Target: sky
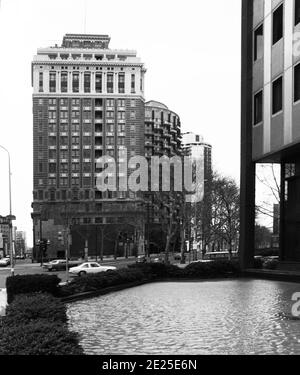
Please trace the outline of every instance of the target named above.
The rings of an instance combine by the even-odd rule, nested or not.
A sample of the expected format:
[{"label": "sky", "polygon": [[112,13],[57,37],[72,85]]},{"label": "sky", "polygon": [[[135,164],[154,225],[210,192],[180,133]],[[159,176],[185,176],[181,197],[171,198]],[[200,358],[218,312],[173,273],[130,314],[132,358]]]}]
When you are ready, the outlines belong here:
[{"label": "sky", "polygon": [[[50,0],[0,0],[0,145],[5,146],[11,152],[12,166],[12,195],[13,213],[17,218],[15,224],[19,230],[27,231],[28,245],[32,246],[32,235],[31,208],[33,183],[32,112],[31,62],[38,48],[61,43],[64,33],[77,33],[106,34],[111,36],[110,48],[135,49],[147,68],[145,87],[145,99],[163,102],[180,116],[184,133],[190,131],[204,136],[205,141],[213,145],[213,166],[218,172],[239,182],[240,172],[240,89],[241,0],[221,0],[208,1],[198,0],[188,0],[184,2],[176,0]],[[7,155],[0,149],[0,215],[5,216],[9,213]]]}]

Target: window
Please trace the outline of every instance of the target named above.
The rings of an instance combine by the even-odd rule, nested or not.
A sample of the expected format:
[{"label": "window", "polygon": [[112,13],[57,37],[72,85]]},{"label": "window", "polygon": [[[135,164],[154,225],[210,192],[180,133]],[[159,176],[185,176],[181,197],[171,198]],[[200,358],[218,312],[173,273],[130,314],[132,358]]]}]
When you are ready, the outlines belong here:
[{"label": "window", "polygon": [[114,75],[112,74],[107,74],[107,93],[113,93],[114,89],[113,81]]},{"label": "window", "polygon": [[68,90],[68,73],[62,72],[61,75],[61,91],[62,93],[66,93]]},{"label": "window", "polygon": [[131,107],[135,107],[135,103],[136,105],[135,100],[136,99],[131,99],[130,101],[130,105]]},{"label": "window", "polygon": [[[72,185],[75,186],[79,186],[79,178],[76,177],[72,177],[71,182]],[[77,199],[77,198],[73,196],[73,199]]]},{"label": "window", "polygon": [[296,101],[300,100],[300,64],[298,64],[294,69],[294,102],[298,102]]},{"label": "window", "polygon": [[118,126],[118,130],[120,133],[125,132],[125,125],[123,124],[119,124]]},{"label": "window", "polygon": [[68,163],[61,163],[60,166],[60,172],[63,173],[68,173],[69,169],[68,167]]},{"label": "window", "polygon": [[111,119],[115,118],[114,117],[114,112],[112,111],[107,111],[106,114],[106,118]]},{"label": "window", "polygon": [[118,99],[118,107],[125,107],[125,100],[123,99]]},{"label": "window", "polygon": [[50,92],[56,92],[56,73],[54,72],[50,72],[49,79],[49,88]]},{"label": "window", "polygon": [[106,104],[107,107],[114,107],[114,100],[112,99],[107,99]]},{"label": "window", "polygon": [[92,116],[92,113],[89,111],[84,111],[83,114],[83,119],[86,120],[91,120]]},{"label": "window", "polygon": [[79,158],[80,154],[79,150],[72,150],[72,158]]},{"label": "window", "polygon": [[60,114],[60,119],[68,119],[68,112],[66,111],[61,111]]},{"label": "window", "polygon": [[96,93],[102,93],[102,75],[101,73],[97,73],[96,76],[95,81],[95,85],[96,87],[95,86]]},{"label": "window", "polygon": [[112,124],[107,124],[106,127],[107,132],[112,133],[114,132],[114,125]]},{"label": "window", "polygon": [[43,92],[43,72],[40,72],[39,75],[39,92]]},{"label": "window", "polygon": [[125,74],[123,73],[119,73],[118,80],[118,89],[119,93],[125,93]]},{"label": "window", "polygon": [[64,98],[63,98],[61,99],[60,100],[60,105],[63,106],[68,106],[68,99]]},{"label": "window", "polygon": [[51,106],[56,105],[56,99],[49,99],[49,105]]},{"label": "window", "polygon": [[272,109],[272,113],[275,114],[282,110],[283,98],[282,76],[275,81],[273,83],[273,87],[272,91],[273,91]]},{"label": "window", "polygon": [[261,91],[255,95],[254,98],[254,125],[256,125],[263,121],[263,91]]},{"label": "window", "polygon": [[135,93],[135,74],[132,74],[131,77],[131,93]]},{"label": "window", "polygon": [[64,145],[64,146],[68,145],[68,137],[64,136],[60,137],[60,145]]},{"label": "window", "polygon": [[68,178],[60,178],[60,185],[63,186],[68,186]]},{"label": "window", "polygon": [[118,137],[118,145],[120,146],[124,146],[125,144],[125,137]]},{"label": "window", "polygon": [[91,74],[89,73],[85,73],[84,76],[84,92],[86,93],[90,93],[91,89]]},{"label": "window", "polygon": [[80,102],[80,99],[72,99],[72,106],[79,106]]},{"label": "window", "polygon": [[295,25],[297,25],[300,21],[300,0],[295,0]]},{"label": "window", "polygon": [[279,41],[283,36],[283,5],[280,5],[273,13],[273,45]]},{"label": "window", "polygon": [[263,56],[264,45],[263,36],[263,25],[262,25],[256,29],[254,33],[254,61],[255,61],[262,58]]},{"label": "window", "polygon": [[107,145],[114,145],[114,137],[108,136],[110,137],[106,137],[106,141]]},{"label": "window", "polygon": [[80,171],[80,167],[79,163],[73,163],[72,166],[72,172],[75,173],[79,172]]},{"label": "window", "polygon": [[56,173],[56,163],[49,163],[49,173]]},{"label": "window", "polygon": [[135,111],[131,111],[130,113],[130,117],[131,119],[135,119],[136,117],[136,112]]},{"label": "window", "polygon": [[75,136],[73,136],[72,139],[72,144],[79,144],[79,137]]},{"label": "window", "polygon": [[118,120],[125,120],[125,112],[118,112]]},{"label": "window", "polygon": [[73,73],[72,88],[72,89],[74,93],[78,93],[79,91],[79,74],[77,73]]}]

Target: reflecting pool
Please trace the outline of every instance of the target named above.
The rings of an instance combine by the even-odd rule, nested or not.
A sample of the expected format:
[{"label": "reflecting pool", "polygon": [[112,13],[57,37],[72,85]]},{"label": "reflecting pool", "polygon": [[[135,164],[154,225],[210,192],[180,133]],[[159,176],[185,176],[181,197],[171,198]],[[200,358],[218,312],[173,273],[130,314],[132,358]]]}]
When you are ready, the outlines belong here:
[{"label": "reflecting pool", "polygon": [[68,304],[69,328],[80,333],[82,346],[87,354],[154,354],[176,354],[180,355],[197,354],[300,354],[300,320],[292,318],[292,295],[296,292],[300,292],[300,284],[293,283],[259,280],[244,279],[206,282],[159,283],[149,284],[88,300]]}]

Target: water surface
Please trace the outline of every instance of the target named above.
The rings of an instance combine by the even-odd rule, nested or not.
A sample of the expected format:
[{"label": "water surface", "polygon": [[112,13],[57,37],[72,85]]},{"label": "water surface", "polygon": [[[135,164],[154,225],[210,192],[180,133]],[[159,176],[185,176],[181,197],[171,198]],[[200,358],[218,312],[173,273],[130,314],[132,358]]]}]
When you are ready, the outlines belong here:
[{"label": "water surface", "polygon": [[169,283],[154,283],[92,299],[73,303],[68,305],[69,322],[71,329],[80,333],[82,346],[87,354],[154,354],[176,354],[180,355],[197,354],[300,354],[300,321],[292,318],[291,313],[293,293],[300,292],[300,284],[272,281],[248,280],[224,281]]}]

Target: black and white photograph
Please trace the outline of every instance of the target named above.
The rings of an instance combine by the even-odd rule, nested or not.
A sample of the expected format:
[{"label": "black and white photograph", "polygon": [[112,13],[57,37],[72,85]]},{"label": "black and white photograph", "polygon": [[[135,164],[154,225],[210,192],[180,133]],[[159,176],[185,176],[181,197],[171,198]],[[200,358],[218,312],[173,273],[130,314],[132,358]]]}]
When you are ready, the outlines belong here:
[{"label": "black and white photograph", "polygon": [[13,356],[65,358],[66,362],[96,360],[95,373],[133,373],[169,371],[200,373],[202,357],[300,356],[300,0],[188,0],[184,2],[177,0],[0,0],[0,360]]}]

